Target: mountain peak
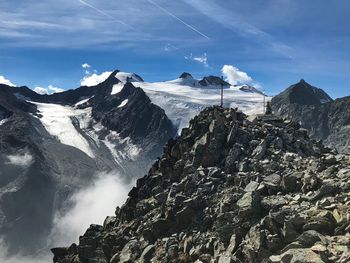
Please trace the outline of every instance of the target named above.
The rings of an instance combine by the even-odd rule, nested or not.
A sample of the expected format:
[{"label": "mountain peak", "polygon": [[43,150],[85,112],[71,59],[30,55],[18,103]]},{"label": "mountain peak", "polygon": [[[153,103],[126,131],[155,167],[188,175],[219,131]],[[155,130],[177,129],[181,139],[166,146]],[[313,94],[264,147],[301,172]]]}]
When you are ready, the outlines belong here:
[{"label": "mountain peak", "polygon": [[210,76],[205,77],[201,80],[199,82],[200,85],[205,86],[212,86],[210,85],[218,86],[222,85],[227,86],[229,87],[230,85],[229,83],[225,81],[221,78],[217,76],[210,75]]},{"label": "mountain peak", "polygon": [[323,90],[319,88],[315,87],[308,83],[302,78],[298,83],[292,85],[274,98],[274,102],[279,101],[284,104],[289,103],[293,103],[301,105],[318,105],[333,101],[333,99]]},{"label": "mountain peak", "polygon": [[308,84],[309,85],[302,77],[299,82],[301,84]]},{"label": "mountain peak", "polygon": [[190,73],[186,72],[183,72],[180,76],[179,78],[182,79],[193,79],[193,77]]}]

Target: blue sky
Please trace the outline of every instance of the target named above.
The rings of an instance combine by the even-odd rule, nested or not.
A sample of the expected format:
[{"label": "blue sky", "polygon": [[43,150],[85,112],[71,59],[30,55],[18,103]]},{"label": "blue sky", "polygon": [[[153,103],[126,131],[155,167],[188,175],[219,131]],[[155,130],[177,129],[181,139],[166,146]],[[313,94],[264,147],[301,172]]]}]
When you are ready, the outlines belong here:
[{"label": "blue sky", "polygon": [[302,78],[314,85],[324,89],[333,97],[349,96],[350,68],[350,17],[348,13],[350,9],[350,2],[346,0],[253,0],[249,1],[223,0],[180,0],[176,1],[154,0],[16,0],[10,1],[0,0],[0,75],[17,85],[26,85],[32,88],[53,86],[65,89],[78,87],[85,74],[81,65],[87,63],[92,66],[88,69],[91,74],[95,69],[99,73],[118,69],[139,74],[147,81],[159,81],[177,78],[184,71],[190,72],[196,77],[201,77],[209,74],[220,75],[223,65],[232,65],[247,73],[252,79],[270,94],[275,94]]}]

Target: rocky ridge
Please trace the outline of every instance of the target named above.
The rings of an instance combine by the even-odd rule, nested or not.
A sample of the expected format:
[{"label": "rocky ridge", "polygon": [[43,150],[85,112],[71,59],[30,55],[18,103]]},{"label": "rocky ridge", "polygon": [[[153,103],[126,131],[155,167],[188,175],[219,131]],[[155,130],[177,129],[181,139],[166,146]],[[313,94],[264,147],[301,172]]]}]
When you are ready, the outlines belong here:
[{"label": "rocky ridge", "polygon": [[136,186],[130,191],[128,200],[121,208],[117,208],[114,216],[107,217],[103,226],[91,225],[84,235],[79,238],[79,244],[73,244],[69,247],[51,249],[54,254],[54,262],[60,263],[81,262],[193,262],[202,263],[217,262],[222,263],[237,262],[350,262],[350,220],[349,207],[350,201],[349,190],[350,160],[348,156],[338,154],[324,147],[321,143],[310,139],[306,130],[295,123],[281,120],[265,121],[261,119],[249,119],[243,114],[232,109],[224,109],[217,106],[206,109],[191,121],[189,128],[183,129],[181,136],[175,140],[170,140],[164,150],[164,154],[153,166],[147,175],[137,181]]},{"label": "rocky ridge", "polygon": [[[115,70],[104,82],[92,87],[83,86],[76,89],[50,95],[40,95],[26,87],[13,87],[0,84],[0,239],[6,243],[9,255],[18,254],[31,255],[47,246],[55,217],[59,213],[65,214],[72,206],[71,197],[80,190],[92,184],[102,173],[116,173],[123,181],[133,180],[132,176],[142,176],[161,153],[165,143],[176,134],[176,129],[161,108],[153,104],[143,90],[135,87],[132,83],[123,83],[115,76],[120,72]],[[80,135],[94,154],[89,156],[82,149],[65,143],[44,125],[45,113],[41,112],[40,104],[54,105],[56,110],[67,109],[78,114],[67,117],[68,121],[63,123],[61,128],[66,132],[70,126],[76,136]],[[111,95],[114,85],[119,86],[120,92]],[[56,118],[50,121],[54,123],[60,120]]]}]

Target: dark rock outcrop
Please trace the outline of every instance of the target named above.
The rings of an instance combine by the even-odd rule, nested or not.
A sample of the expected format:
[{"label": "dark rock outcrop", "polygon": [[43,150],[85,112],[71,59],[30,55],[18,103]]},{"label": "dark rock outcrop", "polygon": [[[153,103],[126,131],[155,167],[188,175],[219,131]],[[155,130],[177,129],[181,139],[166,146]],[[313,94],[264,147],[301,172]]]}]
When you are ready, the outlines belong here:
[{"label": "dark rock outcrop", "polygon": [[222,78],[215,76],[209,76],[205,77],[201,80],[199,82],[200,85],[206,87],[204,86],[209,86],[213,85],[215,86],[219,86],[223,85],[226,88],[230,86],[230,84],[222,79]]},{"label": "dark rock outcrop", "polygon": [[348,230],[350,224],[348,195],[350,188],[348,180],[350,157],[342,155],[336,155],[321,144],[309,138],[306,131],[295,123],[281,120],[265,121],[257,119],[250,123],[242,113],[229,109],[213,107],[206,109],[191,121],[189,128],[183,129],[181,136],[168,142],[163,155],[153,166],[147,175],[139,179],[135,187],[130,191],[128,200],[121,208],[117,207],[115,216],[106,218],[103,226],[92,225],[80,239],[78,245],[74,244],[69,247],[53,249],[55,263],[85,262],[282,262],[346,262],[350,261]]},{"label": "dark rock outcrop", "polygon": [[178,78],[185,79],[193,79],[193,77],[190,73],[184,72],[180,75],[180,77]]},{"label": "dark rock outcrop", "polygon": [[[8,244],[10,254],[15,253],[32,254],[46,245],[48,236],[51,230],[54,214],[69,209],[69,198],[78,190],[89,185],[98,173],[104,172],[117,171],[121,179],[130,180],[133,176],[139,177],[147,171],[156,158],[160,155],[167,140],[176,134],[175,129],[163,110],[152,103],[145,93],[139,88],[135,88],[130,82],[124,84],[114,76],[119,71],[115,71],[104,82],[92,87],[83,86],[76,89],[50,95],[40,95],[25,87],[12,87],[0,84],[0,237]],[[95,157],[88,155],[80,149],[64,144],[56,137],[51,135],[46,129],[40,119],[42,115],[34,102],[60,105],[70,107],[75,110],[91,109],[91,114],[87,114],[82,120],[72,116],[71,121],[76,130],[86,141]],[[121,92],[111,95],[112,90],[114,85],[121,85]],[[127,154],[135,148],[137,153],[132,152],[132,159]],[[119,107],[123,101],[128,101],[123,107]],[[118,157],[110,148],[115,147]],[[83,100],[87,101],[76,106],[76,103]],[[98,131],[93,125],[99,125]],[[88,122],[84,126],[81,122]]]},{"label": "dark rock outcrop", "polygon": [[301,126],[309,131],[311,137],[315,139],[322,140],[326,146],[333,148],[342,153],[350,153],[350,138],[348,135],[350,132],[350,120],[349,116],[350,112],[350,97],[346,97],[334,100],[322,90],[314,87],[302,80],[300,82],[291,86],[286,90],[273,98],[271,103],[274,114],[301,124]]}]

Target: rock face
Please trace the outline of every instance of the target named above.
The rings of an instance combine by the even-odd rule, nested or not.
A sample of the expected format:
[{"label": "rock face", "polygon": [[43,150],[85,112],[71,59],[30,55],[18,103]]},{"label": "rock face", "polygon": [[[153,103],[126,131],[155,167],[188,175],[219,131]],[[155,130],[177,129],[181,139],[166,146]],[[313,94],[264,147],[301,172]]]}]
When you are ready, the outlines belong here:
[{"label": "rock face", "polygon": [[230,87],[230,84],[227,82],[223,80],[219,77],[215,76],[208,76],[206,77],[205,77],[201,80],[199,82],[200,85],[205,86],[219,86],[223,85],[226,88]]},{"label": "rock face", "polygon": [[52,249],[56,263],[102,262],[221,262],[349,262],[350,258],[349,248],[350,242],[348,231],[350,223],[349,191],[350,159],[344,155],[337,155],[308,137],[306,130],[295,123],[281,120],[267,121],[260,120],[248,121],[243,114],[232,109],[213,107],[206,109],[191,121],[189,128],[183,130],[181,136],[175,140],[170,140],[165,148],[163,156],[155,163],[147,175],[137,181],[136,186],[130,191],[128,201],[121,207],[116,209],[115,216],[107,217],[103,226],[92,225],[80,239],[78,245]]},{"label": "rock face", "polygon": [[350,113],[350,97],[345,97],[337,100],[333,100],[322,90],[314,87],[302,80],[300,82],[291,86],[286,90],[273,98],[271,102],[273,111],[277,115],[299,123],[309,131],[311,137],[315,139],[322,140],[326,146],[337,149],[340,153],[350,153],[350,138],[348,135],[350,131],[350,120],[348,117]]},{"label": "rock face", "polygon": [[[166,142],[176,134],[175,129],[163,110],[152,103],[142,89],[136,88],[130,83],[123,83],[115,76],[119,71],[114,71],[106,81],[94,87],[81,87],[77,89],[51,95],[40,95],[25,87],[11,87],[0,84],[0,237],[9,245],[10,253],[33,253],[45,246],[52,227],[54,214],[69,209],[69,198],[78,190],[89,185],[98,173],[116,171],[124,180],[130,180],[134,176],[139,177],[145,173],[161,153]],[[83,115],[67,117],[67,126],[71,125],[76,135],[74,140],[82,138],[90,149],[93,155],[89,155],[78,147],[74,147],[63,142],[49,131],[42,120],[45,116],[40,107],[43,103],[47,108],[54,104],[56,109],[63,109],[67,112],[82,111]],[[120,88],[119,92],[111,94],[116,84]],[[66,131],[70,127],[57,127]],[[61,119],[53,119],[52,123]]]}]

